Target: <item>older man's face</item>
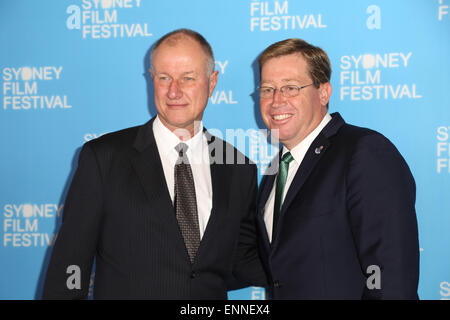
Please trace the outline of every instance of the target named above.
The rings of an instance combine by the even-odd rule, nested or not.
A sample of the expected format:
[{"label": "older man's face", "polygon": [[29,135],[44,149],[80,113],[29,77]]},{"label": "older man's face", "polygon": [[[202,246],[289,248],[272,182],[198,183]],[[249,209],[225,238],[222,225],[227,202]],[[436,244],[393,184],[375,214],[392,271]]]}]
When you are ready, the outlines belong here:
[{"label": "older man's face", "polygon": [[207,56],[199,44],[189,37],[182,37],[174,41],[169,39],[162,43],[157,49],[153,58],[153,67],[151,71],[154,87],[155,104],[160,118],[163,124],[172,131],[179,129],[185,129],[189,131],[191,136],[194,135],[194,121],[201,121],[204,110],[217,82],[218,71],[208,74],[207,67]]},{"label": "older man's face", "polygon": [[260,99],[261,114],[264,122],[270,130],[279,130],[279,139],[289,150],[297,145],[312,131],[318,126],[325,115],[327,111],[327,105],[331,91],[331,86],[329,83],[321,84],[319,88],[313,86],[309,86],[302,89],[296,97],[284,97],[279,90],[282,87],[287,85],[304,86],[313,82],[309,75],[306,61],[300,54],[291,54],[283,56],[272,58],[266,61],[261,70],[261,87],[271,87],[277,89],[273,97]]}]

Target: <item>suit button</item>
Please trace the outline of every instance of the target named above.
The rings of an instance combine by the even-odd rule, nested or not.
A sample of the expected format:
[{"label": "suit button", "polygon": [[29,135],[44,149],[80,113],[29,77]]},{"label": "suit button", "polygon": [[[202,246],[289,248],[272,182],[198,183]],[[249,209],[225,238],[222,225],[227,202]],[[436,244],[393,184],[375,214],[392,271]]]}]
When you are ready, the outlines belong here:
[{"label": "suit button", "polygon": [[197,276],[197,274],[193,271],[192,270],[190,277],[192,279],[196,278]]},{"label": "suit button", "polygon": [[273,284],[275,288],[280,288],[281,287],[281,283],[277,280],[276,281],[275,280]]}]

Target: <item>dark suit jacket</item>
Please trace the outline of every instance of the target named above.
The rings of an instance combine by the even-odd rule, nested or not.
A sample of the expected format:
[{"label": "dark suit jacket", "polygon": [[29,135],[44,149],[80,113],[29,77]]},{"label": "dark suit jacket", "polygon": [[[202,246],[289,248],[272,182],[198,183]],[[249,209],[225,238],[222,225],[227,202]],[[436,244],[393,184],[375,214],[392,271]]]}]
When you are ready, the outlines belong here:
[{"label": "dark suit jacket", "polygon": [[[271,296],[276,299],[416,299],[419,271],[418,231],[415,210],[415,183],[408,166],[400,154],[388,139],[374,131],[346,124],[339,114],[335,113],[330,121],[313,142],[306,154],[285,197],[273,243],[269,243],[263,217],[263,210],[275,180],[275,175],[265,176],[261,185],[258,203],[258,229],[261,234],[260,249],[264,264],[271,275]],[[381,269],[381,289],[366,285],[367,279],[371,285],[376,284],[373,270],[367,268],[373,264]]]},{"label": "dark suit jacket", "polygon": [[[195,259],[192,266],[179,228],[167,186],[152,129],[153,119],[146,124],[105,135],[84,145],[80,154],[78,167],[72,182],[65,204],[62,224],[53,250],[44,288],[43,298],[49,299],[68,298],[83,298],[87,296],[92,265],[95,256],[96,260],[94,298],[101,299],[227,299],[227,282],[232,273],[236,279],[263,286],[265,277],[257,252],[255,217],[255,201],[257,189],[257,167],[231,146],[205,132],[208,138],[211,160],[216,159],[211,165],[213,200],[211,215]],[[66,281],[71,274],[66,272],[69,265],[78,265],[81,270],[81,290],[67,288]],[[223,159],[233,162],[236,157],[246,160],[246,164],[220,164]]]}]

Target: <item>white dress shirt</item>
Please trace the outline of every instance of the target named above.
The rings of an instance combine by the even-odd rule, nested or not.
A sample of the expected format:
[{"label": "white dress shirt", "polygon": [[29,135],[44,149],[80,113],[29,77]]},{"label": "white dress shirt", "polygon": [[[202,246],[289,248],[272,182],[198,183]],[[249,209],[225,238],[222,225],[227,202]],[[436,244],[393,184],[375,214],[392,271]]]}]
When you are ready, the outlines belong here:
[{"label": "white dress shirt", "polygon": [[[282,153],[283,156],[289,150],[294,159],[290,162],[285,186],[282,197],[282,203],[286,195],[297,171],[307,151],[311,145],[314,140],[326,125],[332,118],[328,112],[324,117],[319,125],[303,140],[300,143],[290,150],[283,146]],[[270,243],[272,240],[273,218],[275,197],[276,179],[275,180],[273,187],[266,203],[264,210],[264,219]]]},{"label": "white dress shirt", "polygon": [[202,239],[205,229],[209,219],[212,207],[212,187],[208,146],[207,139],[203,133],[203,126],[201,122],[198,132],[190,139],[186,141],[182,141],[160,121],[159,116],[157,116],[153,123],[153,130],[162,165],[167,186],[173,203],[175,191],[174,184],[174,167],[178,158],[178,153],[174,148],[181,142],[185,143],[188,147],[186,154],[190,163],[194,181],[200,232],[200,239]]}]

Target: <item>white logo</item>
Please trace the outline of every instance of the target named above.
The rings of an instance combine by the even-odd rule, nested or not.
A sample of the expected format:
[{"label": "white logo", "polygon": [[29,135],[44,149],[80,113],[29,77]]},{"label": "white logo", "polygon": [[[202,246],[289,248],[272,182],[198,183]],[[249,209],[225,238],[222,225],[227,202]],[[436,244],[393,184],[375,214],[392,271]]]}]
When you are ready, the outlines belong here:
[{"label": "white logo", "polygon": [[[220,129],[207,129],[210,134],[219,138],[233,145],[244,154],[247,152],[249,159],[258,166],[260,174],[275,174],[278,169],[278,164],[271,166],[269,166],[273,158],[279,151],[278,144],[279,146],[278,130],[273,130],[271,134],[271,139],[270,143],[267,142],[268,130],[264,129],[257,130],[253,129],[244,130],[240,128],[236,129],[226,129],[225,136]],[[223,163],[223,151],[221,145],[213,146],[215,149],[215,157],[213,160],[217,163]],[[228,163],[244,164],[244,158],[237,158],[235,163],[233,159],[227,159]]]},{"label": "white logo", "polygon": [[3,208],[3,238],[3,247],[41,247],[53,245],[56,238],[56,234],[39,232],[40,222],[44,219],[49,219],[54,220],[54,218],[60,216],[63,205],[51,204],[35,204],[26,203],[22,204],[6,204]]},{"label": "white logo", "polygon": [[264,300],[266,299],[265,294],[265,289],[261,287],[252,287],[251,296],[251,300]]},{"label": "white logo", "polygon": [[446,281],[442,281],[440,285],[441,291],[440,289],[441,300],[450,300],[450,283]]},{"label": "white logo", "polygon": [[298,30],[312,28],[326,28],[327,26],[322,23],[322,14],[303,14],[297,15],[293,14],[289,14],[289,1],[265,1],[253,0],[250,4],[250,29],[252,32],[257,31],[267,31],[290,30]]},{"label": "white logo", "polygon": [[272,163],[272,161],[276,155],[279,151],[279,133],[278,129],[272,130],[269,137],[269,131],[265,129],[256,130],[248,130],[249,142],[249,157],[251,161],[258,165],[259,170],[260,174],[271,175],[278,173],[278,162]]},{"label": "white logo", "polygon": [[67,267],[66,272],[66,273],[70,275],[67,279],[66,281],[66,285],[69,290],[77,289],[80,290],[81,288],[81,270],[79,266],[75,265],[71,265]]},{"label": "white logo", "polygon": [[131,38],[140,37],[149,37],[153,35],[149,31],[149,27],[147,23],[141,23],[137,22],[129,23],[119,23],[119,13],[124,10],[130,10],[136,8],[140,8],[142,0],[82,0],[81,7],[77,5],[72,5],[68,6],[66,12],[69,16],[66,21],[66,27],[70,30],[81,30],[82,38],[85,39]]},{"label": "white logo", "polygon": [[438,13],[438,21],[442,21],[445,15],[447,19],[448,18],[449,12],[449,5],[445,4],[442,3],[444,2],[443,0],[439,0]]},{"label": "white logo", "polygon": [[377,289],[381,289],[381,270],[379,266],[375,265],[371,265],[367,267],[366,273],[371,275],[367,277],[366,284],[366,285],[369,290]]},{"label": "white logo", "polygon": [[99,134],[95,133],[86,133],[83,138],[84,138],[84,141],[87,142],[94,139],[98,138],[103,135],[105,134],[103,133]]},{"label": "white logo", "polygon": [[443,172],[447,172],[450,173],[450,141],[449,136],[450,130],[450,126],[441,126],[437,128],[437,135],[436,137],[438,141],[437,144],[437,173],[439,174]]},{"label": "white logo", "polygon": [[16,110],[69,109],[73,107],[68,104],[67,95],[43,95],[39,94],[39,88],[38,84],[43,84],[52,81],[60,81],[63,68],[62,66],[42,66],[36,67],[24,66],[19,68],[11,67],[6,67],[2,69],[2,80],[4,81],[2,85],[3,101],[3,110]]},{"label": "white logo", "polygon": [[371,53],[356,55],[358,56],[350,55],[342,56],[340,60],[341,62],[340,66],[341,70],[340,75],[340,100],[349,99],[353,101],[365,100],[366,101],[376,99],[376,100],[401,99],[407,98],[410,99],[418,99],[423,97],[418,92],[415,83],[402,84],[394,83],[387,84],[382,82],[381,77],[381,71],[392,69],[397,70],[405,69],[408,67],[413,54],[412,52],[394,52],[392,53]]},{"label": "white logo", "polygon": [[367,8],[366,13],[370,15],[366,22],[366,25],[369,30],[377,29],[377,30],[381,29],[381,9],[377,6],[375,5],[371,5]]}]

